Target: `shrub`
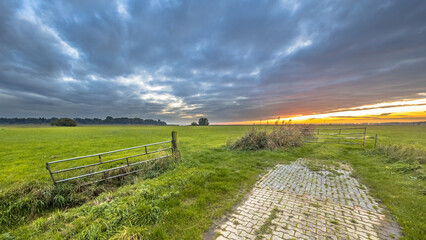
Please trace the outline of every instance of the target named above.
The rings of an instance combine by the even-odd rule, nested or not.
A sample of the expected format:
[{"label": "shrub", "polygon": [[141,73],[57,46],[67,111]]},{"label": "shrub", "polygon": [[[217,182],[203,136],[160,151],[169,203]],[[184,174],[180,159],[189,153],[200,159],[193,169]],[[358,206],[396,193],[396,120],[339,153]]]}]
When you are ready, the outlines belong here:
[{"label": "shrub", "polygon": [[241,150],[258,150],[266,148],[268,140],[268,138],[267,134],[265,130],[258,130],[257,128],[253,127],[252,129],[248,131],[245,135],[229,146],[230,149]]},{"label": "shrub", "polygon": [[269,149],[284,149],[288,147],[292,147],[301,146],[303,143],[302,133],[300,131],[299,127],[298,127],[294,125],[283,125],[279,127],[274,127],[273,129],[268,136],[267,147]]},{"label": "shrub", "polygon": [[259,128],[253,127],[242,137],[233,143],[228,143],[228,148],[235,150],[254,150],[267,149],[271,150],[278,149],[285,149],[291,147],[301,146],[303,143],[304,134],[301,133],[301,126],[297,126],[289,123],[290,124],[283,124],[279,126],[274,126],[271,132],[267,133],[266,129],[262,130]]},{"label": "shrub", "polygon": [[191,126],[197,126],[199,125],[195,122],[193,122],[192,121]]},{"label": "shrub", "polygon": [[77,126],[77,122],[71,119],[67,118],[61,118],[63,119],[59,119],[51,123],[52,126]]}]

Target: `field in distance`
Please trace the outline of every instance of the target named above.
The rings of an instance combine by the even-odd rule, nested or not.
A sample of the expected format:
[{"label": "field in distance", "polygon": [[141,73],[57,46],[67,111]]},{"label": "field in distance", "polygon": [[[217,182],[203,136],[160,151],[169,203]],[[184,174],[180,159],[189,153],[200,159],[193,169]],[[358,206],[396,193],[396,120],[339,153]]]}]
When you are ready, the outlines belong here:
[{"label": "field in distance", "polygon": [[[301,157],[326,161],[333,160],[348,162],[353,166],[355,175],[370,188],[373,195],[381,200],[391,210],[407,239],[419,239],[425,235],[426,224],[424,219],[426,192],[423,159],[416,162],[402,160],[406,154],[397,151],[426,151],[426,126],[367,126],[367,143],[365,149],[359,146],[310,144],[285,150],[271,151],[230,151],[224,146],[229,139],[234,140],[243,135],[252,126],[210,126],[206,127],[176,126],[79,126],[74,128],[42,126],[0,126],[0,238],[15,237],[19,239],[34,238],[58,238],[89,239],[98,238],[195,239],[200,239],[214,219],[218,219],[244,196],[259,176],[277,163],[288,163]],[[168,140],[173,130],[178,132],[182,161],[155,178],[146,178],[130,175],[128,183],[115,185],[101,184],[90,187],[90,193],[75,191],[64,193],[50,204],[43,203],[43,194],[56,194],[45,166],[46,162]],[[378,133],[378,145],[382,147],[397,144],[396,148],[373,151],[373,137]],[[32,211],[33,204],[39,204],[36,212]],[[389,160],[396,155],[401,161]],[[78,194],[87,194],[85,199]],[[17,213],[7,215],[8,211]]]}]

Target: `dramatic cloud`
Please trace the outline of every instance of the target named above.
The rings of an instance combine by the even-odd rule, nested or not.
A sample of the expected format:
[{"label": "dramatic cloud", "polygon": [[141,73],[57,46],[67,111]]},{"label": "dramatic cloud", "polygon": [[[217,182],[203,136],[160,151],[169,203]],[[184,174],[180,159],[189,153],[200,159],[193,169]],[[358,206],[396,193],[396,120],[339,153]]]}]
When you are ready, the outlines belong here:
[{"label": "dramatic cloud", "polygon": [[130,1],[10,1],[0,1],[0,101],[1,117],[49,117],[54,116],[87,117],[123,116],[162,119],[168,122],[187,123],[206,115],[211,122],[234,122],[246,120],[269,119],[277,116],[312,115],[379,103],[423,98],[426,91],[426,2],[420,0],[390,1],[301,1],[293,0],[271,1],[246,0],[234,1]]}]

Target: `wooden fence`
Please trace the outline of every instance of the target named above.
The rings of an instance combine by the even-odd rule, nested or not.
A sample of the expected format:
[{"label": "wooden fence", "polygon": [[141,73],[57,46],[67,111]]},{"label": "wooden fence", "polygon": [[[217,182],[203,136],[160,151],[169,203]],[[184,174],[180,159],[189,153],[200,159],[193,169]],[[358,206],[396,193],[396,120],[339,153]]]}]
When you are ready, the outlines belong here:
[{"label": "wooden fence", "polygon": [[[143,168],[134,168],[138,165],[156,161],[162,159],[171,157],[176,158],[177,152],[177,132],[173,131],[171,140],[154,143],[117,150],[101,153],[94,154],[66,159],[49,162],[46,162],[46,167],[54,184],[56,185],[60,183],[101,174],[103,174],[102,178],[85,184],[90,184],[124,176],[144,170]],[[57,165],[66,162],[74,162],[78,160],[88,160],[89,164],[75,166],[67,168],[52,170],[53,165]],[[58,174],[79,170],[92,169],[92,172],[87,172],[83,174],[67,177],[68,178],[59,179],[55,176]],[[157,153],[158,155],[162,152],[165,152],[165,155],[149,159],[145,159],[142,161],[131,162],[130,160],[135,159],[139,157],[146,156]],[[93,168],[102,166],[106,164],[112,164],[110,163],[122,164],[120,165],[101,170],[97,169],[93,173]],[[120,157],[107,160],[103,160],[104,157],[118,152],[125,155]],[[154,146],[160,146],[169,143],[171,143],[170,147],[162,148],[148,152],[148,148]],[[127,155],[130,151],[140,151],[139,153]],[[90,161],[96,159],[96,162],[90,162]],[[121,170],[125,172],[118,172]],[[105,174],[109,172],[109,175]]]},{"label": "wooden fence", "polygon": [[366,134],[366,127],[362,127],[356,128],[302,128],[301,131],[303,135],[307,136],[305,142],[314,143],[324,143],[345,144],[353,144],[365,146]]}]

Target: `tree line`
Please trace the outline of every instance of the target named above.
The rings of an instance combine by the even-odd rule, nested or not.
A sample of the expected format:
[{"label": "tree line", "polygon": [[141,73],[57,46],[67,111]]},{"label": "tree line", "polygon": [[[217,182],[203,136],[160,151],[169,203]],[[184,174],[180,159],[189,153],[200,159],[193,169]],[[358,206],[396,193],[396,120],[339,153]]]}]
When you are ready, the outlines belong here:
[{"label": "tree line", "polygon": [[[96,118],[72,118],[79,124],[129,124],[152,125],[167,125],[167,123],[159,119],[157,120],[150,119],[132,118],[125,117],[115,118],[109,116],[104,119]],[[50,124],[56,122],[60,118],[52,118],[0,118],[0,124]]]}]

